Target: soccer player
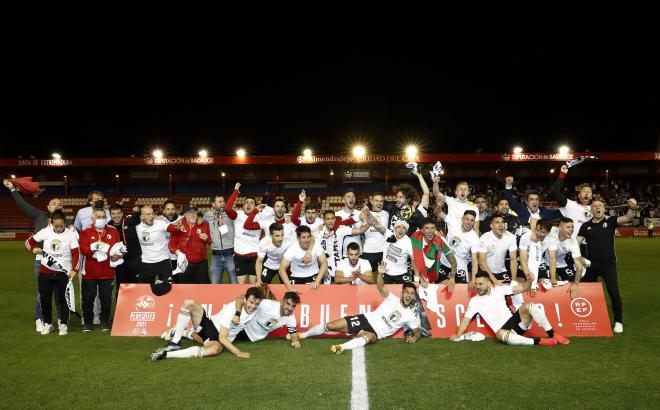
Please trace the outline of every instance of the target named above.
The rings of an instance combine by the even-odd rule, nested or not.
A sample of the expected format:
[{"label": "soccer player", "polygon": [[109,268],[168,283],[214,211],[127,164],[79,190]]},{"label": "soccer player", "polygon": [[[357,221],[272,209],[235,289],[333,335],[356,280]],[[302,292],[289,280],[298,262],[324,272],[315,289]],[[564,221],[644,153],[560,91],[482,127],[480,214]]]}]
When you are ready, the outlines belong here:
[{"label": "soccer player", "polygon": [[[500,198],[496,203],[495,211],[503,216],[505,229],[512,234],[516,235],[521,225],[519,220],[516,214],[512,212],[509,205],[509,201],[505,198]],[[490,223],[493,215],[489,215],[483,222],[485,222],[480,226],[484,225],[488,226],[482,231],[480,231],[481,235],[491,230]]]},{"label": "soccer player", "polygon": [[447,242],[453,251],[454,258],[456,259],[456,264],[455,277],[451,275],[451,264],[448,258],[443,254],[441,256],[441,263],[438,282],[442,283],[448,283],[453,282],[451,288],[456,283],[470,283],[470,288],[474,288],[474,279],[478,270],[478,255],[480,244],[479,237],[473,228],[476,221],[476,213],[472,210],[466,210],[462,218],[460,229],[456,230],[450,230],[446,237]]},{"label": "soccer player", "polygon": [[489,230],[489,219],[491,215],[488,211],[489,207],[489,203],[488,198],[484,195],[480,194],[475,197],[474,202],[478,209],[479,213],[479,217],[477,221],[479,225],[479,232],[482,234]]},{"label": "soccer player", "polygon": [[[455,193],[456,197],[446,196],[438,191],[437,196],[444,196],[446,202],[448,207],[448,212],[445,219],[449,231],[461,229],[462,218],[466,210],[473,210],[477,216],[477,220],[479,217],[479,210],[475,204],[468,200],[468,197],[470,189],[468,183],[465,181],[461,181],[456,184]],[[478,225],[475,225],[477,235],[479,235]]]},{"label": "soccer player", "polygon": [[591,185],[587,184],[582,184],[577,187],[578,193],[578,202],[567,198],[562,191],[563,185],[563,181],[568,174],[569,169],[567,165],[562,165],[558,178],[552,186],[552,192],[555,198],[559,202],[561,212],[564,217],[572,219],[574,225],[573,238],[577,237],[581,225],[592,218],[591,209],[591,204],[593,197],[593,193]]},{"label": "soccer player", "polygon": [[293,240],[295,235],[295,231],[296,225],[291,222],[287,222],[285,217],[286,207],[286,201],[282,198],[276,198],[272,208],[264,204],[258,206],[252,210],[244,224],[244,229],[261,229],[265,232],[268,232],[270,226],[274,223],[278,223],[284,227],[285,236]]},{"label": "soccer player", "polygon": [[352,334],[358,337],[345,343],[331,346],[330,350],[339,355],[345,350],[355,349],[388,337],[394,334],[405,325],[412,330],[412,334],[405,339],[407,343],[415,343],[421,336],[417,318],[410,308],[411,303],[416,299],[416,288],[414,284],[409,282],[403,284],[400,298],[394,295],[385,288],[382,276],[386,272],[385,262],[381,262],[378,267],[376,285],[384,300],[374,311],[342,318],[326,323],[320,323],[300,335],[302,339],[319,335],[329,332],[338,332]]},{"label": "soccer player", "polygon": [[538,219],[559,219],[564,215],[558,210],[554,210],[543,207],[540,206],[540,196],[539,192],[533,190],[529,191],[525,194],[525,204],[518,202],[513,195],[513,189],[514,178],[511,176],[507,176],[505,182],[505,195],[511,207],[516,213],[522,223],[529,223],[531,217]]},{"label": "soccer player", "polygon": [[317,216],[317,212],[314,206],[312,206],[309,204],[305,206],[305,216],[303,220],[300,219],[300,215],[302,207],[305,203],[306,199],[306,194],[304,188],[299,195],[299,200],[294,207],[291,217],[291,222],[297,226],[303,225],[310,227],[311,230],[314,231],[323,224],[323,219]]},{"label": "soccer player", "polygon": [[414,277],[410,275],[410,266],[414,272],[414,276],[419,277],[420,275],[417,263],[416,263],[411,240],[406,234],[409,228],[408,223],[402,219],[395,221],[394,232],[387,230],[387,239],[382,254],[382,261],[384,264],[383,280],[385,284],[404,284],[408,282],[413,282]]},{"label": "soccer player", "polygon": [[557,285],[557,276],[560,280],[571,282],[570,291],[572,300],[577,297],[579,284],[582,277],[585,273],[582,261],[580,248],[577,242],[577,239],[573,237],[574,225],[573,220],[569,218],[562,218],[559,224],[558,235],[556,245],[548,250],[551,281],[553,285]]},{"label": "soccer player", "polygon": [[[415,168],[413,173],[418,179],[423,192],[421,200],[413,187],[408,184],[401,184],[396,189],[396,197],[394,202],[388,201],[384,202],[383,208],[389,215],[389,221],[384,227],[394,232],[394,226],[397,220],[404,220],[408,223],[409,227],[407,234],[409,236],[419,228],[420,230],[424,219],[429,215],[426,210],[429,206],[430,191],[421,173]],[[415,207],[418,200],[419,199],[419,206]]]},{"label": "soccer player", "polygon": [[[350,191],[344,192],[343,199],[344,205],[342,209],[336,212],[336,216],[342,219],[342,221],[353,220],[353,224],[345,225],[349,228],[358,228],[364,225],[360,219],[360,210],[355,208],[356,200],[355,192]],[[344,235],[340,245],[341,257],[345,257],[346,253],[346,248],[349,243],[357,243],[362,249],[362,241],[360,236],[365,232],[361,232],[357,235],[352,233]],[[324,220],[325,222],[325,215]]]},{"label": "soccer player", "polygon": [[[484,272],[478,272],[476,282],[477,295],[471,298],[463,319],[456,333],[449,338],[454,340],[463,334],[474,316],[478,313],[494,332],[498,341],[510,345],[534,345],[553,346],[559,344],[568,345],[569,340],[554,332],[544,312],[543,305],[531,302],[524,303],[513,315],[507,306],[505,298],[506,295],[522,294],[530,289],[531,285],[530,280],[520,284],[516,283],[493,287],[489,275]],[[532,320],[545,330],[548,336],[547,338],[530,338],[522,335],[532,326]]]},{"label": "soccer player", "polygon": [[[480,269],[488,274],[495,285],[498,286],[505,282],[510,282],[516,278],[517,274],[517,246],[515,236],[509,232],[505,230],[503,215],[496,213],[492,215],[491,224],[491,231],[480,236],[479,261]],[[507,270],[504,262],[508,251],[510,258],[510,270]]]},{"label": "soccer player", "polygon": [[156,276],[162,281],[170,280],[172,273],[172,267],[170,261],[170,254],[168,246],[169,240],[166,235],[168,228],[177,229],[161,219],[156,219],[153,208],[148,205],[141,207],[141,223],[136,226],[136,230],[141,249],[141,265],[138,278],[139,283],[154,283]]},{"label": "soccer player", "polygon": [[249,215],[255,207],[256,202],[253,197],[247,197],[244,202],[243,209],[237,211],[233,209],[233,205],[240,193],[240,183],[236,183],[234,191],[231,195],[225,206],[225,210],[230,219],[234,220],[234,228],[235,232],[234,241],[234,260],[238,284],[252,283],[256,283],[256,262],[261,232],[261,228],[255,229],[245,229],[245,223]]},{"label": "soccer player", "polygon": [[[455,278],[457,267],[457,263],[452,249],[443,237],[439,233],[437,229],[435,220],[431,218],[426,218],[421,224],[422,230],[414,233],[410,236],[413,249],[413,262],[420,274],[420,281],[423,287],[426,282],[438,283],[440,277],[441,255],[444,254],[451,265],[451,276]],[[454,291],[453,282],[449,281],[447,284],[449,293]]]},{"label": "soccer player", "polygon": [[338,265],[335,272],[334,281],[335,284],[351,284],[360,285],[373,283],[374,280],[372,274],[371,266],[369,261],[361,258],[359,246],[355,243],[352,243],[347,246],[347,257],[341,260]]},{"label": "soccer player", "polygon": [[[53,331],[52,318],[52,296],[55,289],[57,293],[56,302],[59,306],[58,310],[62,315],[59,327],[59,335],[67,335],[68,329],[69,309],[66,302],[65,292],[70,279],[74,278],[78,274],[80,254],[79,250],[78,235],[73,230],[65,228],[65,215],[60,211],[54,211],[50,217],[51,225],[44,228],[26,240],[26,246],[33,254],[42,256],[38,282],[43,323],[41,334],[46,335]],[[40,242],[44,242],[42,246],[38,246]]]},{"label": "soccer player", "polygon": [[[322,248],[317,243],[313,243],[313,239],[310,228],[306,226],[299,226],[296,230],[297,242],[292,244],[286,251],[283,256],[280,264],[279,271],[280,278],[287,287],[289,291],[295,291],[294,284],[310,284],[312,290],[316,290],[327,273],[328,267],[326,256]],[[306,255],[311,248],[311,259],[307,263]],[[291,277],[286,273],[290,266],[291,270]]]},{"label": "soccer player", "polygon": [[[291,346],[297,349],[301,347],[299,335],[297,331],[297,322],[293,313],[296,307],[300,302],[300,297],[298,293],[289,291],[285,293],[281,301],[273,300],[266,298],[262,300],[253,317],[244,330],[248,338],[252,342],[256,342],[265,339],[269,333],[281,327],[287,327],[287,339],[291,341]],[[236,309],[240,311],[246,298],[239,296],[236,301]]]},{"label": "soccer player", "polygon": [[[383,255],[382,251],[386,243],[386,238],[385,234],[372,225],[364,234],[365,240],[361,257],[369,261],[371,268],[371,272],[376,272],[378,264],[382,259]],[[385,226],[389,220],[389,216],[388,212],[383,210],[384,200],[384,195],[381,193],[374,193],[371,197],[371,215],[379,225]]]},{"label": "soccer player", "polygon": [[[257,287],[251,287],[246,291],[244,304],[241,309],[237,309],[237,302],[233,301],[224,306],[220,313],[209,317],[203,307],[194,300],[189,298],[184,301],[178,315],[175,328],[165,332],[165,338],[172,338],[167,345],[156,350],[151,356],[151,362],[165,359],[180,358],[208,357],[220,354],[225,348],[240,358],[250,358],[250,353],[242,351],[232,344],[235,339],[242,340],[249,340],[244,330],[252,319],[263,298],[263,291]],[[188,324],[192,321],[194,334],[188,336],[201,346],[195,346],[182,350],[180,342],[185,333],[192,333],[187,331]],[[234,316],[238,320],[233,320]]]},{"label": "soccer player", "polygon": [[540,219],[535,224],[534,229],[529,231],[522,236],[519,243],[520,265],[528,281],[531,281],[531,296],[535,294],[537,287],[537,282],[542,278],[547,278],[548,273],[548,269],[545,263],[546,253],[550,250],[556,250],[556,242],[548,235],[552,228],[552,221],[545,219]]},{"label": "soccer player", "polygon": [[284,254],[294,241],[292,238],[285,238],[283,225],[275,222],[269,226],[269,236],[263,238],[260,242],[257,254],[256,267],[257,274],[256,285],[260,287],[263,283],[270,284],[272,280],[279,272],[279,267]]}]

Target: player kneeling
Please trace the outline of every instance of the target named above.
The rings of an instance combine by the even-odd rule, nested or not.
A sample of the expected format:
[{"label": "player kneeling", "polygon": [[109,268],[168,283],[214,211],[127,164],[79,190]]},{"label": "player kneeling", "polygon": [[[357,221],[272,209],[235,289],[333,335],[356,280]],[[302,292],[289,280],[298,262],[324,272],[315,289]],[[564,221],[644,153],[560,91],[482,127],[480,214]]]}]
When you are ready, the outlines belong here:
[{"label": "player kneeling", "polygon": [[[175,328],[166,332],[165,338],[171,337],[171,341],[151,355],[151,361],[174,358],[186,358],[214,356],[220,354],[225,348],[241,358],[249,358],[251,354],[240,350],[231,343],[236,339],[241,340],[249,340],[245,333],[245,329],[253,317],[263,298],[263,293],[260,287],[251,287],[246,291],[244,307],[237,309],[236,301],[229,302],[218,314],[209,317],[203,307],[193,299],[186,299],[183,303],[177,318],[177,322]],[[182,350],[180,342],[185,333],[189,333],[188,337],[202,346],[195,346]],[[186,332],[188,325],[192,320],[194,333]]]},{"label": "player kneeling", "polygon": [[[524,303],[513,315],[506,303],[505,296],[524,293],[530,289],[531,284],[529,280],[519,285],[515,283],[498,286],[493,286],[489,276],[486,272],[479,272],[476,276],[476,289],[478,294],[470,299],[467,310],[456,334],[452,335],[449,339],[454,340],[463,334],[474,316],[478,313],[495,333],[497,340],[510,345],[538,345],[553,346],[559,344],[569,345],[569,340],[554,332],[544,312],[543,305],[531,302]],[[548,334],[548,338],[530,338],[522,335],[531,328],[532,320],[545,330]]]},{"label": "player kneeling", "polygon": [[379,339],[387,338],[395,333],[405,325],[413,331],[412,335],[406,338],[406,343],[415,343],[421,336],[417,318],[410,308],[411,303],[416,300],[416,288],[414,284],[409,282],[403,284],[400,298],[390,293],[384,286],[383,275],[387,270],[384,262],[379,262],[376,285],[384,300],[376,310],[362,314],[342,318],[326,323],[318,324],[300,335],[302,339],[323,334],[327,332],[338,332],[356,334],[358,337],[339,345],[332,345],[329,350],[340,355],[343,351],[362,347],[369,343],[374,343]]}]

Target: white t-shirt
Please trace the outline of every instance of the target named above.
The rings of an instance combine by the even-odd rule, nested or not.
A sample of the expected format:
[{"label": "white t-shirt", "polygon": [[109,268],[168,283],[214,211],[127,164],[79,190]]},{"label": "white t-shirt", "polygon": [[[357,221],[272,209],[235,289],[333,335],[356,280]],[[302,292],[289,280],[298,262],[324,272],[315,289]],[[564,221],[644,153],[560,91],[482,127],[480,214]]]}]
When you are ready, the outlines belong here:
[{"label": "white t-shirt", "polygon": [[531,229],[523,234],[520,240],[519,247],[520,250],[524,250],[528,252],[528,264],[532,265],[533,264],[537,266],[546,260],[546,253],[549,249],[552,250],[556,249],[556,241],[550,236],[547,234],[543,241],[539,241],[533,242],[531,238],[532,234]]},{"label": "white t-shirt", "polygon": [[257,256],[262,258],[267,257],[263,265],[265,267],[272,270],[278,270],[282,257],[288,248],[292,245],[293,241],[288,239],[284,240],[280,247],[274,247],[271,236],[266,236],[260,241]]},{"label": "white t-shirt", "polygon": [[392,335],[405,325],[412,330],[419,328],[419,323],[417,317],[410,308],[405,307],[400,303],[400,298],[395,295],[390,293],[375,311],[364,313],[364,315],[376,333],[376,336],[380,339],[388,337]]},{"label": "white t-shirt", "polygon": [[476,220],[479,220],[479,212],[477,206],[473,203],[467,200],[462,202],[455,198],[449,196],[445,196],[446,201],[448,208],[448,212],[445,219],[449,231],[454,230],[460,230],[463,216],[466,210],[471,210],[475,212],[477,216]]},{"label": "white t-shirt", "polygon": [[[480,248],[480,241],[478,236],[474,230],[470,230],[469,232],[464,232],[461,227],[457,230],[450,230],[447,236],[446,241],[454,251],[454,255],[457,263],[457,270],[462,270],[468,274],[468,263],[472,261],[472,253],[478,253]],[[449,268],[451,265],[445,254],[441,254],[441,264]]]},{"label": "white t-shirt", "polygon": [[[377,231],[372,225],[364,234],[365,238],[363,249],[363,253],[381,253],[386,242],[386,236]],[[374,218],[385,228],[389,219],[389,213],[383,210],[379,212],[371,212]]]},{"label": "white t-shirt", "polygon": [[513,316],[506,303],[505,296],[513,294],[513,286],[509,285],[501,285],[503,286],[491,287],[489,294],[481,296],[477,295],[470,299],[465,315],[465,317],[471,319],[478,313],[495,333]]},{"label": "white t-shirt", "polygon": [[316,241],[312,249],[312,258],[310,264],[303,264],[303,258],[307,251],[301,248],[298,242],[291,245],[285,252],[283,258],[289,262],[290,262],[291,274],[290,276],[296,278],[304,278],[311,277],[319,273],[319,268],[318,257],[324,253],[322,248],[321,248]]},{"label": "white t-shirt", "polygon": [[572,258],[575,259],[581,256],[580,248],[575,238],[571,237],[566,239],[562,241],[556,240],[555,245],[557,252],[557,268],[564,268],[568,266],[566,262],[566,257],[568,253],[571,253]]},{"label": "white t-shirt", "polygon": [[[335,268],[339,262],[344,256],[341,245],[344,241],[344,238],[351,235],[353,229],[346,226],[339,226],[333,233],[329,230],[324,226],[322,230],[314,232],[315,238],[315,243],[319,243],[326,255],[328,260],[328,269],[330,274],[334,275]],[[326,239],[326,233],[332,233],[330,237]]]},{"label": "white t-shirt", "polygon": [[[66,229],[66,227],[62,233],[56,233],[51,226],[39,230],[32,238],[37,242],[43,242],[42,250],[43,250],[53,257],[56,261],[67,273],[73,269],[71,249],[79,248],[78,238],[78,234],[71,229]],[[44,262],[42,258],[42,265]]]},{"label": "white t-shirt", "polygon": [[507,231],[506,230],[499,240],[491,230],[480,237],[480,246],[479,253],[487,253],[487,264],[493,273],[499,273],[506,272],[505,259],[507,255],[507,252],[514,251],[517,249],[516,239],[514,235]]},{"label": "white t-shirt", "polygon": [[593,216],[591,212],[591,207],[582,205],[575,201],[568,199],[565,207],[560,208],[560,212],[566,217],[572,219],[574,224],[574,229],[573,233],[572,238],[576,238],[580,228],[583,223],[590,220]]},{"label": "white t-shirt", "polygon": [[[383,252],[383,261],[385,261],[387,268],[387,274],[391,276],[400,276],[408,273],[408,261],[413,252],[411,239],[405,234],[401,239],[397,239],[395,243],[386,242]],[[388,230],[386,233],[388,237],[392,235],[392,232]]]},{"label": "white t-shirt", "polygon": [[[367,273],[371,272],[371,267],[370,262],[364,259],[359,258],[356,265],[352,266],[348,258],[343,258],[340,262],[336,269],[336,272],[342,272],[342,277],[347,278],[352,277],[352,272],[357,271],[361,273]],[[367,284],[359,278],[351,282],[351,284],[358,285],[362,285]]]},{"label": "white t-shirt", "polygon": [[248,217],[248,215],[242,210],[237,210],[237,217],[234,223],[234,250],[236,254],[245,255],[253,253],[257,253],[261,234],[261,229],[250,230],[244,229],[244,224]]},{"label": "white t-shirt", "polygon": [[241,312],[239,325],[235,325],[232,321],[236,311],[236,304],[234,300],[226,305],[219,313],[210,317],[211,320],[218,331],[221,332],[221,327],[229,328],[228,340],[233,341],[238,333],[242,330],[245,329],[254,316],[256,311],[250,314],[248,314],[244,307]]},{"label": "white t-shirt", "polygon": [[[340,244],[341,254],[341,258],[346,257],[347,253],[347,245],[350,243],[357,243],[360,247],[360,253],[362,253],[362,241],[361,236],[352,236],[350,232],[341,239]],[[339,216],[343,221],[351,217],[357,222],[353,225],[347,226],[349,229],[362,227],[362,223],[359,218],[360,212],[359,210],[355,209],[350,214],[343,209],[336,212],[336,216]]]},{"label": "white t-shirt", "polygon": [[281,302],[267,299],[263,299],[255,313],[254,316],[245,329],[246,333],[252,342],[255,342],[266,338],[269,333],[282,326],[286,326],[289,334],[297,333],[297,323],[294,315],[286,316],[281,316]]},{"label": "white t-shirt", "polygon": [[300,226],[308,226],[312,232],[315,232],[318,227],[322,225],[324,223],[322,219],[318,217],[316,217],[314,221],[312,223],[308,223],[305,218],[303,214],[299,219],[300,219]]},{"label": "white t-shirt", "polygon": [[154,218],[153,225],[148,225],[143,222],[136,226],[136,231],[142,252],[141,259],[143,263],[156,263],[170,259],[170,253],[168,247],[169,239],[166,231],[170,223]]}]

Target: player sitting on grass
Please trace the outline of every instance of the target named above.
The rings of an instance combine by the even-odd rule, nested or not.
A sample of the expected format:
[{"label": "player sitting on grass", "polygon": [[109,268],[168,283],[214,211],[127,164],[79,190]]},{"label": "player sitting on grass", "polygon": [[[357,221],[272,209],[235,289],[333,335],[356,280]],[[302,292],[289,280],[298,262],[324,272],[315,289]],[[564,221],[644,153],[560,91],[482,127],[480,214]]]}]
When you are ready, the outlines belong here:
[{"label": "player sitting on grass", "polygon": [[[465,332],[471,320],[478,313],[495,333],[497,340],[510,345],[538,345],[553,346],[559,344],[568,345],[569,340],[554,332],[544,312],[543,305],[531,302],[524,303],[513,315],[505,302],[505,295],[526,293],[532,286],[529,280],[521,284],[514,283],[497,286],[493,286],[489,275],[485,272],[479,272],[476,276],[476,288],[478,295],[471,298],[465,315],[456,333],[449,338],[453,341]],[[548,338],[530,338],[522,335],[531,328],[532,320],[544,329],[548,333]]]},{"label": "player sitting on grass", "polygon": [[302,339],[323,334],[327,332],[339,332],[358,335],[358,337],[342,344],[330,346],[330,351],[340,355],[343,351],[361,347],[392,335],[405,325],[414,332],[411,336],[406,337],[406,343],[415,343],[421,336],[417,318],[410,308],[411,303],[416,299],[416,288],[414,284],[409,282],[403,284],[400,298],[392,294],[384,287],[383,274],[387,271],[385,262],[379,262],[376,285],[384,300],[374,311],[352,316],[348,316],[326,323],[318,324],[300,335]]},{"label": "player sitting on grass", "polygon": [[[228,303],[218,314],[208,317],[204,308],[193,299],[187,299],[183,302],[171,340],[167,345],[157,350],[151,356],[151,361],[173,358],[188,358],[214,356],[220,354],[225,348],[241,358],[249,358],[250,354],[239,350],[232,343],[235,339],[242,340],[250,340],[245,333],[246,327],[252,319],[263,298],[263,293],[260,287],[250,287],[245,294],[245,304],[242,309],[238,310],[235,301]],[[180,341],[192,319],[194,334],[189,336],[202,346],[195,346],[185,349],[181,349]],[[238,319],[238,323],[232,320],[234,316]]]}]

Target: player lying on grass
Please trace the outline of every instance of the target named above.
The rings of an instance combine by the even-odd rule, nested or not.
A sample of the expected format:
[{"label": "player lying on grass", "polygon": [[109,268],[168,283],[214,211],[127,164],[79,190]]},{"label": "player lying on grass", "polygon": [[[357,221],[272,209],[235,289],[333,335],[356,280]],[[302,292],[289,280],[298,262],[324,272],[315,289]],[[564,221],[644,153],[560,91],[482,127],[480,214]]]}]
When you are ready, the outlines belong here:
[{"label": "player lying on grass", "polygon": [[[478,313],[495,333],[497,340],[510,345],[538,345],[553,346],[559,344],[568,345],[569,340],[554,332],[544,312],[543,304],[531,302],[524,303],[513,315],[506,304],[505,295],[520,294],[530,290],[532,283],[528,280],[520,285],[515,282],[499,286],[493,286],[489,275],[485,272],[479,272],[476,276],[476,289],[478,294],[470,299],[466,313],[456,333],[449,338],[453,341],[465,332],[471,320]],[[532,320],[545,330],[548,334],[548,338],[530,338],[522,335],[531,328]]]},{"label": "player lying on grass", "polygon": [[[260,287],[250,287],[246,293],[244,306],[239,310],[236,305],[236,301],[229,302],[218,314],[209,317],[203,307],[193,299],[185,299],[177,318],[177,322],[169,343],[152,354],[150,360],[155,361],[170,358],[186,358],[214,356],[220,354],[225,348],[240,358],[249,358],[250,354],[240,350],[231,343],[236,339],[241,340],[249,340],[245,333],[245,329],[253,317],[263,298],[263,293]],[[190,322],[192,320],[194,333],[189,334],[190,338],[200,345],[182,349],[180,342]],[[171,334],[171,330],[165,332]],[[232,320],[235,316],[237,320]]]},{"label": "player lying on grass", "polygon": [[379,339],[387,338],[395,333],[405,325],[414,332],[411,336],[406,337],[406,343],[415,343],[421,336],[417,318],[410,308],[411,303],[416,299],[416,287],[411,281],[403,284],[400,298],[392,294],[384,287],[383,274],[387,271],[385,262],[379,262],[376,285],[384,300],[376,310],[362,314],[344,317],[327,323],[318,324],[300,335],[302,339],[323,334],[327,332],[333,333],[338,332],[357,335],[358,337],[342,344],[331,346],[330,350],[338,355],[344,351],[364,346],[369,343],[374,343]]}]

